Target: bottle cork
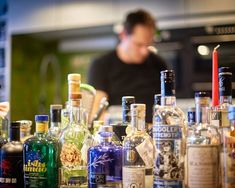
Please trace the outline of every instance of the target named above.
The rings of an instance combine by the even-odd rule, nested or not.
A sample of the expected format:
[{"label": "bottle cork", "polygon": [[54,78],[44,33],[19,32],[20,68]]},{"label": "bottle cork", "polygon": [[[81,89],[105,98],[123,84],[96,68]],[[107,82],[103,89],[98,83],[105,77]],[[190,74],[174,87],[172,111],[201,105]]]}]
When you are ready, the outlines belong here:
[{"label": "bottle cork", "polygon": [[68,74],[68,92],[69,90],[68,95],[70,100],[79,99],[81,99],[80,87],[81,81],[81,75],[79,74],[74,73],[72,74]]}]

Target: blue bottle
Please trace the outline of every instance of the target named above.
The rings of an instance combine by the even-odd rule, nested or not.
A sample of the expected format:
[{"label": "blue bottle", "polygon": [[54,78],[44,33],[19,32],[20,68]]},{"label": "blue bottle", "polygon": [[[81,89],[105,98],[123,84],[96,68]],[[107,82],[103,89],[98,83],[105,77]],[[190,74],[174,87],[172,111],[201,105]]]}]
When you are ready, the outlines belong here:
[{"label": "blue bottle", "polygon": [[113,131],[112,126],[101,126],[99,130],[100,138],[100,142],[101,143],[96,146],[92,147],[88,150],[88,182],[89,188],[96,188],[100,187],[111,188],[117,188],[122,187],[122,147],[120,146],[115,145],[111,140],[112,140]]}]

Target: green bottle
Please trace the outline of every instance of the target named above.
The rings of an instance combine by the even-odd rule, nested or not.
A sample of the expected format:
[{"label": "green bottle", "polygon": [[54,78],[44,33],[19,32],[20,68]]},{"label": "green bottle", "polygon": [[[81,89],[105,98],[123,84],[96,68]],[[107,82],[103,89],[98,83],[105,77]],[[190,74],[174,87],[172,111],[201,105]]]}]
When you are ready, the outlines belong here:
[{"label": "green bottle", "polygon": [[58,142],[47,134],[48,132],[48,123],[49,117],[46,115],[35,115],[36,127],[36,131],[34,136],[26,140],[24,144],[23,156],[24,164],[24,172],[25,188],[44,188],[48,187],[53,188],[57,188],[58,186]]}]

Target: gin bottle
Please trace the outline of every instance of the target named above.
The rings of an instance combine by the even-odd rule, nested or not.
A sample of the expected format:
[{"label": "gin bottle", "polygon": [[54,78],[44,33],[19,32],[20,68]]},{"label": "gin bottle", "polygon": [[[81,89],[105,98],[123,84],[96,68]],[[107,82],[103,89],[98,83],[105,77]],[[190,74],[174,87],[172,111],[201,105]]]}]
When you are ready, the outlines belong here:
[{"label": "gin bottle", "polygon": [[80,74],[68,74],[69,94],[69,109],[70,113],[69,122],[68,126],[63,130],[60,138],[61,148],[59,158],[60,156],[60,161],[61,165],[60,170],[60,187],[69,187],[73,186],[80,187],[87,187],[87,152],[90,146],[93,144],[91,135],[86,126],[82,124],[82,114],[80,106],[81,104],[80,81],[81,79]]},{"label": "gin bottle", "polygon": [[58,142],[48,136],[48,125],[49,117],[46,115],[35,115],[36,127],[36,131],[34,136],[28,139],[24,143],[23,148],[24,172],[25,188],[46,188],[44,187],[57,188],[58,186]]},{"label": "gin bottle", "polygon": [[234,105],[230,105],[228,109],[228,117],[230,121],[230,128],[223,136],[223,144],[221,156],[222,183],[222,187],[225,188],[231,188],[235,187],[235,107]]},{"label": "gin bottle", "polygon": [[146,133],[145,128],[145,117],[146,109],[145,104],[131,104],[131,127],[132,125],[131,131],[125,138],[123,142],[123,187],[126,188],[133,187],[144,188],[153,187],[153,170],[154,148],[152,138]]},{"label": "gin bottle", "polygon": [[59,139],[61,132],[61,117],[62,105],[50,105],[50,116],[51,122],[50,126],[51,124],[49,131],[49,135],[57,139]]},{"label": "gin bottle", "polygon": [[97,188],[101,187],[110,188],[122,188],[122,147],[120,146],[115,145],[112,141],[113,131],[112,126],[101,126],[99,129],[100,140],[100,144],[90,148],[88,151],[88,182],[89,188]]},{"label": "gin bottle", "polygon": [[185,118],[184,114],[182,110],[176,106],[175,87],[175,75],[173,70],[166,70],[161,72],[161,105],[156,110],[154,115],[153,136],[156,146],[156,155],[154,165],[155,165],[154,172],[154,188],[172,188],[176,187],[178,188],[183,187],[184,175],[184,167],[185,145]]},{"label": "gin bottle", "polygon": [[10,142],[9,142],[2,146],[1,150],[0,161],[1,161],[0,166],[0,187],[3,188],[23,188],[24,184],[23,165],[23,146],[21,142],[20,141],[20,122],[11,122],[10,129]]},{"label": "gin bottle", "polygon": [[187,164],[187,183],[188,187],[203,188],[219,188],[219,158],[220,136],[218,130],[215,126],[208,124],[208,109],[210,102],[210,98],[206,92],[198,92],[195,94],[196,112],[196,126],[195,130],[192,135],[187,138],[187,160],[186,158]]}]

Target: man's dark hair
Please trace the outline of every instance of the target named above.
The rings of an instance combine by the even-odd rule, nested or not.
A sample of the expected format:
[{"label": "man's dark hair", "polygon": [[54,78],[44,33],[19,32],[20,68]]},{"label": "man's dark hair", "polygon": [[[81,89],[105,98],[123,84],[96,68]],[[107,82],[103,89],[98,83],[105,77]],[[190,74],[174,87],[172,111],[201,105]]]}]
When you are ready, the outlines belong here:
[{"label": "man's dark hair", "polygon": [[133,12],[130,12],[126,17],[125,21],[124,22],[124,27],[125,31],[129,34],[132,34],[133,30],[136,25],[143,25],[151,28],[155,30],[156,29],[155,20],[152,16],[151,14],[144,10],[140,9]]}]

